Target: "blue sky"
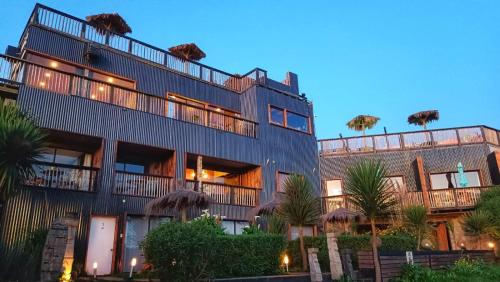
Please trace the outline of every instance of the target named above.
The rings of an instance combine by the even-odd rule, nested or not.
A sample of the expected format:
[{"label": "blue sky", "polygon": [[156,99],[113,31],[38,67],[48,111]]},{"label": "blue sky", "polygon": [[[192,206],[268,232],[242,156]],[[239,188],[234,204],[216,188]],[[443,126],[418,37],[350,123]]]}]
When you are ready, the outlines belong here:
[{"label": "blue sky", "polygon": [[[268,71],[268,77],[281,81],[288,70],[298,74],[300,88],[315,105],[317,138],[357,135],[344,126],[347,121],[357,114],[371,114],[382,118],[377,127],[369,132],[374,133],[382,132],[385,125],[390,132],[418,129],[405,123],[407,116],[413,112],[429,109],[439,109],[442,119],[429,128],[438,128],[482,124],[500,128],[500,26],[499,21],[500,1],[429,1],[256,1],[213,0],[187,1],[91,0],[39,1],[44,4],[82,18],[87,15],[103,12],[119,12],[133,29],[132,37],[163,48],[187,42],[195,42],[208,54],[203,63],[233,73],[244,73],[255,67],[260,67]],[[0,48],[17,43],[35,1],[0,1],[3,11],[9,11],[7,16],[0,17]]]}]

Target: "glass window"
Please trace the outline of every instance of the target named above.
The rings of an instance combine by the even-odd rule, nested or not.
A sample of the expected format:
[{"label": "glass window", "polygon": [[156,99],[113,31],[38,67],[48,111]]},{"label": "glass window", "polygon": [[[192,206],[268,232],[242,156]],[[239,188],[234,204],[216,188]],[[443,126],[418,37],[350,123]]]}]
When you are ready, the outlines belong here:
[{"label": "glass window", "polygon": [[399,191],[405,190],[405,188],[404,181],[402,176],[395,176],[393,177],[387,177],[387,178],[390,182],[391,183],[394,190]]},{"label": "glass window", "polygon": [[430,178],[431,180],[431,185],[432,189],[439,189],[458,188],[473,187],[477,187],[481,186],[480,182],[479,173],[478,171],[468,171],[464,173],[462,180],[458,172],[452,172],[435,174],[431,174]]},{"label": "glass window", "polygon": [[37,161],[46,162],[54,162],[55,150],[55,148],[45,148],[37,159]]},{"label": "glass window", "polygon": [[278,184],[277,191],[280,192],[284,192],[284,186],[285,182],[288,178],[290,175],[291,174],[280,172],[278,172],[277,178],[277,186]]},{"label": "glass window", "polygon": [[135,83],[132,81],[126,80],[112,76],[93,71],[90,71],[89,76],[89,77],[93,79],[98,80],[112,84],[119,86],[128,88],[135,89]]},{"label": "glass window", "polygon": [[224,232],[227,234],[234,235],[241,235],[243,232],[243,228],[244,228],[250,225],[247,222],[243,221],[223,220],[222,223],[222,227],[224,228]]},{"label": "glass window", "polygon": [[117,171],[134,173],[143,174],[144,174],[145,169],[146,168],[142,165],[127,163],[122,163],[118,162],[115,164],[115,168]]},{"label": "glass window", "polygon": [[339,179],[335,179],[337,180],[330,180],[326,181],[326,196],[337,196],[342,195],[342,181]]},{"label": "glass window", "polygon": [[290,112],[287,112],[287,127],[305,132],[309,132],[309,125],[308,118],[304,116]]},{"label": "glass window", "polygon": [[278,108],[272,107],[270,109],[270,114],[271,122],[277,124],[285,126],[284,119],[284,110]]},{"label": "glass window", "polygon": [[[305,236],[312,237],[314,234],[314,228],[310,226],[304,226],[303,229],[303,235]],[[298,238],[299,238],[299,228],[295,226],[292,226],[291,229],[291,239],[294,240]]]},{"label": "glass window", "polygon": [[47,148],[43,150],[43,151],[40,157],[37,158],[38,161],[45,162],[68,165],[79,166],[86,166],[90,167],[92,163],[92,155],[87,153],[71,150],[55,148]]}]

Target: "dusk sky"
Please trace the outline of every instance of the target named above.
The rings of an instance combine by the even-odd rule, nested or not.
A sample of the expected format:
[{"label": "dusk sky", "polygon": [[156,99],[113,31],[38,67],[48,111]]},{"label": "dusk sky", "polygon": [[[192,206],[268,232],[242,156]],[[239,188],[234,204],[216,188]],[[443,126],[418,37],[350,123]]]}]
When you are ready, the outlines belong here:
[{"label": "dusk sky", "polygon": [[[440,110],[441,120],[428,127],[439,128],[483,124],[500,129],[500,1],[256,1],[122,1],[124,0],[69,1],[39,1],[44,4],[78,17],[104,12],[119,12],[134,30],[130,36],[164,49],[182,43],[195,42],[208,55],[201,63],[232,73],[245,73],[256,67],[266,69],[270,78],[281,81],[288,70],[298,74],[300,88],[314,104],[316,119],[316,133],[319,138],[338,137],[339,132],[347,136],[359,134],[346,128],[345,123],[357,114],[370,114],[381,118],[379,125],[368,133],[381,133],[385,125],[389,132],[418,130],[406,123],[407,115],[417,111],[435,109]],[[1,8],[9,13],[0,18],[0,48],[16,45],[36,1],[10,1],[0,0]]]}]

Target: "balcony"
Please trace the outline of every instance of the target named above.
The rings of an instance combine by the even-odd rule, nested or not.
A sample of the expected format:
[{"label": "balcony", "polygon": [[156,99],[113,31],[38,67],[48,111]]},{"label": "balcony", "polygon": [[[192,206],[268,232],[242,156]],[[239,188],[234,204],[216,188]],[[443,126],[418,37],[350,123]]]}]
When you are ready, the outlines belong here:
[{"label": "balcony", "polygon": [[265,83],[267,76],[266,71],[257,68],[242,76],[230,74],[226,72],[192,61],[181,59],[164,50],[126,36],[119,35],[111,32],[100,32],[95,28],[83,20],[39,4],[38,3],[35,7],[22,36],[20,46],[22,47],[28,35],[27,31],[30,25],[36,26],[58,32],[71,37],[122,52],[169,70],[183,74],[195,79],[199,80],[240,93],[254,84],[261,83]]},{"label": "balcony", "polygon": [[[460,188],[448,189],[432,190],[428,191],[428,196],[429,210],[432,212],[451,210],[464,210],[473,208],[477,203],[480,198],[480,194],[492,187],[486,186],[484,187],[478,187]],[[341,195],[339,196],[323,197],[323,211],[326,213],[341,207],[351,210],[358,210],[348,199],[349,195]],[[425,205],[426,203],[423,193],[420,191],[412,191],[399,194],[395,193],[396,200],[403,203],[403,206],[414,205]]]},{"label": "balcony", "polygon": [[88,167],[67,165],[41,162],[35,162],[34,167],[35,175],[29,178],[25,183],[25,185],[33,187],[38,187],[59,189],[90,192],[95,191],[95,187],[99,169]]},{"label": "balcony", "polygon": [[154,198],[161,197],[174,190],[174,183],[172,177],[159,176],[124,172],[116,172],[115,175],[114,188],[113,193],[117,194],[130,196],[149,197]]},{"label": "balcony", "polygon": [[458,146],[470,144],[478,144],[482,143],[500,146],[500,133],[498,130],[484,126],[474,126],[472,127],[467,127],[444,129],[421,131],[400,133],[376,135],[357,137],[342,138],[319,140],[319,151],[321,156],[344,155],[390,151],[414,150],[452,146]]},{"label": "balcony", "polygon": [[[260,190],[258,189],[248,187],[224,184],[206,182],[202,182],[200,191],[208,195],[218,204],[229,205],[244,206],[253,207],[257,205],[259,201],[258,201]],[[192,180],[186,180],[186,187],[189,189],[197,190],[197,182]]]},{"label": "balcony", "polygon": [[149,113],[223,131],[254,138],[256,137],[257,123],[246,119],[229,115],[212,110],[194,106],[149,94],[132,89],[120,87],[113,84],[91,79],[71,73],[60,71],[37,64],[0,54],[0,80],[23,83],[27,86],[65,95],[74,96],[111,104],[121,107]]}]

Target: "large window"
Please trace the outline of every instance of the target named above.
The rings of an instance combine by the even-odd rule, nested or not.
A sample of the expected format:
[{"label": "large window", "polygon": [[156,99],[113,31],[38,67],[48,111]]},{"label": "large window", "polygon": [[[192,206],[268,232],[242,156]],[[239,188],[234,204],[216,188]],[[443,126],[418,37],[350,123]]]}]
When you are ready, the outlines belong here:
[{"label": "large window", "polygon": [[430,176],[432,189],[439,189],[458,188],[473,187],[477,187],[481,186],[479,174],[479,171],[468,171],[464,173],[462,178],[458,172],[452,172],[432,174]]},{"label": "large window", "polygon": [[77,151],[58,148],[46,148],[37,160],[43,162],[53,163],[58,164],[78,166],[85,166],[90,167],[92,164],[92,155],[84,152]]},{"label": "large window", "polygon": [[333,179],[335,180],[327,180],[326,183],[326,196],[330,197],[333,196],[337,196],[342,195],[342,180],[338,179]]},{"label": "large window", "polygon": [[391,177],[387,177],[387,178],[392,185],[392,188],[396,191],[404,191],[406,187],[405,186],[404,181],[402,176],[389,176]]},{"label": "large window", "polygon": [[286,109],[279,108],[274,106],[269,106],[269,123],[285,127],[291,129],[308,133],[310,133],[309,122],[309,117],[289,111]]},{"label": "large window", "polygon": [[222,223],[222,227],[224,228],[224,232],[227,234],[234,235],[241,235],[243,231],[243,228],[249,226],[248,222],[243,221],[223,220]]}]

